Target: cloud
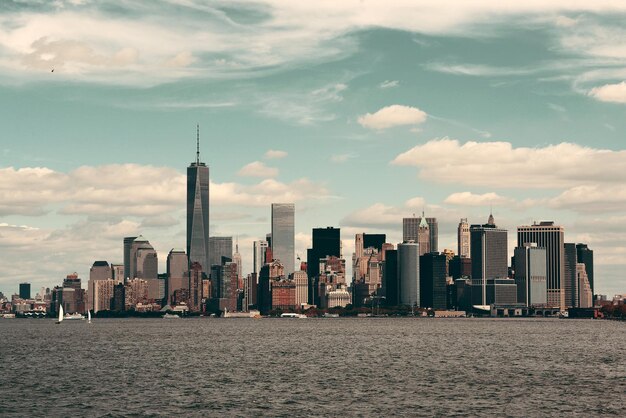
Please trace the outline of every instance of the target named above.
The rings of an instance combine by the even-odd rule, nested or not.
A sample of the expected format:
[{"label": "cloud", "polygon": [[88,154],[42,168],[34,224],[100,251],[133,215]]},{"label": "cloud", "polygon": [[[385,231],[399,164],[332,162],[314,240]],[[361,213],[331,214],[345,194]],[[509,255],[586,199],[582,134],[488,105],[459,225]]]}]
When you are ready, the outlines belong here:
[{"label": "cloud", "polygon": [[397,80],[386,80],[380,84],[379,87],[379,88],[384,89],[394,88],[399,86],[399,81]]},{"label": "cloud", "polygon": [[336,154],[331,156],[330,158],[331,162],[336,163],[344,163],[351,159],[355,158],[357,156],[356,155],[348,153],[346,154]]},{"label": "cloud", "polygon": [[593,98],[600,101],[606,102],[619,103],[623,104],[626,103],[626,82],[622,81],[622,82],[615,84],[608,84],[598,87],[593,88],[589,91],[588,95]]},{"label": "cloud", "polygon": [[491,205],[503,205],[513,203],[514,199],[507,198],[499,195],[493,192],[481,194],[475,194],[471,192],[459,192],[449,195],[444,201],[444,203],[463,206],[481,206],[485,207]]},{"label": "cloud", "polygon": [[445,138],[428,141],[400,154],[391,163],[400,166],[413,166],[419,168],[419,178],[439,183],[450,183],[499,188],[543,189],[571,187],[599,182],[615,185],[625,185],[623,178],[614,174],[626,172],[626,151],[616,151],[590,148],[570,143],[563,143],[541,147],[515,147],[509,142],[480,142],[469,141],[462,144],[457,140]]},{"label": "cloud", "polygon": [[278,176],[279,172],[277,168],[267,166],[262,162],[258,161],[254,161],[246,165],[239,170],[238,173],[239,176],[269,178]]},{"label": "cloud", "polygon": [[288,156],[288,152],[280,150],[275,150],[269,149],[263,156],[267,159],[280,159],[284,158]]},{"label": "cloud", "polygon": [[372,114],[368,113],[358,118],[358,123],[362,125],[363,127],[374,130],[382,130],[393,127],[409,125],[418,125],[426,121],[427,114],[418,108],[400,105],[391,105],[380,109],[376,112]]},{"label": "cloud", "polygon": [[539,69],[513,68],[511,67],[499,67],[477,64],[454,64],[435,62],[424,64],[424,68],[433,71],[448,74],[483,77],[504,76],[512,76],[527,75],[539,71]]},{"label": "cloud", "polygon": [[601,184],[575,186],[564,191],[562,193],[548,201],[548,206],[555,209],[566,209],[578,212],[589,213],[623,212],[626,207],[626,185],[618,187],[601,183]]}]

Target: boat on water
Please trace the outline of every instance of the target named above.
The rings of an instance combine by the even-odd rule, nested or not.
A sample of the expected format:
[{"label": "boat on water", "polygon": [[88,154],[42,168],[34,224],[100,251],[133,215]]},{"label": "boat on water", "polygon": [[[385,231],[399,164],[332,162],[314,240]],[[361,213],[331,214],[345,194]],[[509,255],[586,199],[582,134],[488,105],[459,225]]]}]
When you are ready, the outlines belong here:
[{"label": "boat on water", "polygon": [[[66,313],[64,317],[65,320],[84,320],[85,318],[82,314],[78,313],[74,313],[72,314]],[[61,308],[62,310],[62,307]]]},{"label": "boat on water", "polygon": [[180,316],[175,314],[165,313],[162,318],[165,319],[180,319]]},{"label": "boat on water", "polygon": [[284,318],[293,318],[306,319],[307,317],[307,316],[303,314],[293,313],[284,313],[279,317]]},{"label": "boat on water", "polygon": [[257,310],[251,310],[248,312],[231,312],[227,310],[225,310],[223,314],[223,318],[260,318],[260,312]]},{"label": "boat on water", "polygon": [[61,305],[59,308],[58,318],[56,322],[54,323],[59,324],[64,320],[64,313],[63,308]]},{"label": "boat on water", "polygon": [[327,313],[329,312],[323,314],[324,319],[325,318],[339,318],[339,314],[333,313]]},{"label": "boat on water", "polygon": [[88,323],[91,323],[91,316],[90,311],[89,309],[87,313],[88,315]]},{"label": "boat on water", "polygon": [[7,319],[15,319],[16,317],[16,315],[11,313],[7,313],[0,315],[2,318]]}]

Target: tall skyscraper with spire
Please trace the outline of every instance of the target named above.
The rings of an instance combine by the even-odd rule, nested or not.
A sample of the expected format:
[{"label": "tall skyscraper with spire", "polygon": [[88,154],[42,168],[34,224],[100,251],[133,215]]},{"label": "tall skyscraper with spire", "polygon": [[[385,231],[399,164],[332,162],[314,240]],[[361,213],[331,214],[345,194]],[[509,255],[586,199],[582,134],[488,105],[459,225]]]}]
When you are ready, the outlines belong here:
[{"label": "tall skyscraper with spire", "polygon": [[197,146],[196,161],[191,163],[187,170],[187,253],[189,257],[189,264],[196,262],[200,264],[205,272],[210,271],[209,258],[209,168],[205,163],[200,162],[199,139],[199,126],[197,126]]}]

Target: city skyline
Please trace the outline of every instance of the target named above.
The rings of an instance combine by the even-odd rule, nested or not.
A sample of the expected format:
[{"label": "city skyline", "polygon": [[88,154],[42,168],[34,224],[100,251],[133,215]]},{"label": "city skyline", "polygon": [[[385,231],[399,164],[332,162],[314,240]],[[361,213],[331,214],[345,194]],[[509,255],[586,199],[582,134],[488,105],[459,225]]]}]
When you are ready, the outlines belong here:
[{"label": "city skyline", "polygon": [[[508,231],[508,257],[516,246],[515,228],[548,219],[565,228],[565,242],[588,244],[595,253],[595,291],[602,294],[622,293],[625,287],[626,185],[620,175],[626,166],[623,142],[625,89],[620,68],[626,64],[615,34],[621,31],[610,15],[620,7],[601,2],[592,6],[559,4],[504,8],[490,4],[491,21],[480,16],[485,6],[463,5],[459,15],[445,15],[436,5],[397,12],[367,12],[355,6],[321,4],[313,11],[308,6],[273,2],[252,4],[238,10],[196,2],[176,10],[165,3],[147,7],[142,18],[132,6],[120,3],[118,12],[87,2],[57,2],[65,7],[3,5],[0,30],[0,102],[5,111],[0,149],[0,246],[5,254],[0,262],[0,291],[11,295],[21,282],[51,286],[75,270],[85,283],[94,260],[123,263],[122,238],[144,236],[158,253],[158,272],[165,272],[167,256],[172,248],[187,248],[185,226],[185,168],[196,152],[196,125],[200,123],[203,159],[211,170],[210,236],[238,236],[244,274],[252,271],[252,242],[263,240],[271,228],[270,203],[295,202],[295,254],[305,259],[313,228],[341,227],[343,257],[350,258],[356,233],[386,233],[390,243],[402,242],[402,220],[420,212],[439,221],[439,249],[457,250],[457,226],[462,217],[470,224],[484,224],[492,204],[498,226]],[[187,28],[211,39],[231,35],[232,46],[202,45]],[[138,28],[165,40],[157,46],[134,36]],[[302,21],[301,15],[321,23],[320,13],[343,18],[326,20],[317,28]],[[257,34],[256,42],[246,46],[251,30]]]}]

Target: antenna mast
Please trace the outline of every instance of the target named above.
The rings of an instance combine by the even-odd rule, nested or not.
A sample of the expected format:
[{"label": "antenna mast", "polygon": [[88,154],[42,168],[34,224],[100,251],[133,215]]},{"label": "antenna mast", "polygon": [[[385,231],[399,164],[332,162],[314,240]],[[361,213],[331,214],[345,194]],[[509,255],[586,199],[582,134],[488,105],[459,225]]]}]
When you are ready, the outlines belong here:
[{"label": "antenna mast", "polygon": [[199,124],[197,124],[197,158],[196,162],[198,166],[199,164],[199,157],[200,153],[199,148]]}]

